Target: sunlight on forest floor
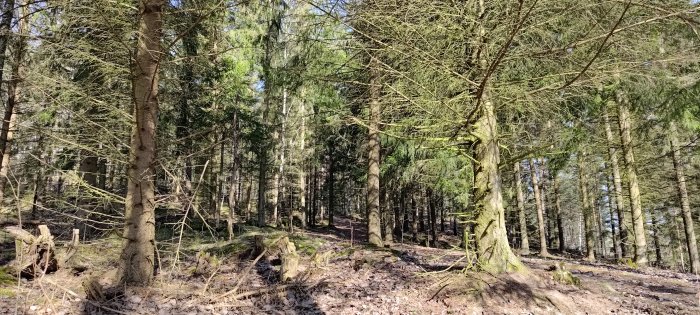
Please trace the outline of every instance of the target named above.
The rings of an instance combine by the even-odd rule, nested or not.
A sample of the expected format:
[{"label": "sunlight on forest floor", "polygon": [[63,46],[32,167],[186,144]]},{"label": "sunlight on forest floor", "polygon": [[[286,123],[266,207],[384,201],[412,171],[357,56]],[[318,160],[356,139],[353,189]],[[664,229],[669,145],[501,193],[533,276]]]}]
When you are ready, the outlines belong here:
[{"label": "sunlight on forest floor", "polygon": [[[0,275],[0,312],[39,314],[217,314],[403,314],[519,313],[526,311],[537,313],[615,313],[690,314],[698,312],[698,280],[689,275],[656,269],[637,271],[621,265],[591,264],[570,260],[564,262],[567,269],[581,281],[580,286],[560,284],[552,279],[551,267],[562,262],[535,258],[523,258],[532,271],[528,274],[514,274],[495,277],[482,273],[464,272],[463,252],[457,250],[428,248],[415,245],[394,243],[390,248],[374,249],[354,240],[351,246],[348,231],[362,228],[360,222],[353,223],[352,230],[349,219],[338,218],[335,229],[320,228],[295,234],[291,239],[296,245],[302,258],[299,277],[288,283],[278,282],[279,264],[275,256],[265,257],[253,265],[252,243],[256,235],[263,235],[267,246],[286,232],[278,229],[240,226],[241,233],[232,241],[213,242],[206,234],[184,239],[180,249],[180,262],[173,265],[176,244],[164,243],[159,253],[161,267],[153,286],[147,289],[131,288],[124,295],[102,303],[87,302],[82,285],[85,280],[94,277],[106,288],[114,282],[121,241],[115,235],[81,244],[79,254],[90,267],[84,272],[62,270],[33,281],[22,280],[18,285],[15,278],[6,274]],[[202,252],[213,258],[204,261]]]}]

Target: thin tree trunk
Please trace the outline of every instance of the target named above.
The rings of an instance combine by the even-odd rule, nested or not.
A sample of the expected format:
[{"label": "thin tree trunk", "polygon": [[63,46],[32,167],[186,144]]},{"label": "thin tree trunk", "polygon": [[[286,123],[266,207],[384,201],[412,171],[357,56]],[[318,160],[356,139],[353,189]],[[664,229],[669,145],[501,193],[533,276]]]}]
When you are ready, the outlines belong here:
[{"label": "thin tree trunk", "polygon": [[530,166],[531,178],[536,205],[538,221],[538,227],[540,242],[540,256],[548,256],[546,232],[545,229],[544,214],[545,210],[540,190],[537,168],[535,159],[530,159]]},{"label": "thin tree trunk", "polygon": [[613,196],[611,192],[611,182],[610,177],[606,175],[607,180],[606,184],[606,188],[608,204],[610,220],[611,230],[612,237],[615,254],[615,259],[621,259],[622,257],[621,246],[619,236],[618,238],[619,233],[616,226],[614,218],[614,207]]},{"label": "thin tree trunk", "polygon": [[267,224],[266,215],[266,195],[267,187],[266,189],[267,177],[267,164],[266,153],[261,151],[265,150],[264,148],[260,148],[259,157],[258,155],[259,163],[258,186],[257,217],[257,223],[259,227],[263,227]]},{"label": "thin tree trunk", "polygon": [[412,216],[412,220],[411,229],[413,242],[418,242],[418,228],[419,212],[417,204],[416,205],[415,194],[411,192],[411,202]]},{"label": "thin tree trunk", "polygon": [[[328,205],[328,226],[333,228],[334,224],[335,202],[335,161],[332,153],[329,157],[328,185],[328,192],[329,196]],[[330,152],[333,152],[332,148]]]},{"label": "thin tree trunk", "polygon": [[312,198],[311,196],[312,205],[310,219],[310,225],[315,228],[318,213],[319,211],[319,183],[318,178],[319,176],[318,167],[314,165],[313,176],[313,187],[311,188]]},{"label": "thin tree trunk", "polygon": [[585,169],[585,160],[586,152],[580,151],[578,157],[579,187],[581,196],[581,200],[583,219],[585,232],[586,254],[586,259],[589,261],[595,261],[595,248],[594,227],[593,210],[589,202],[588,189],[588,177]]},{"label": "thin tree trunk", "polygon": [[[233,227],[236,216],[236,214],[240,212],[239,208],[240,194],[239,188],[240,186],[240,165],[239,136],[239,131],[238,116],[236,112],[234,112],[232,120],[231,136],[232,148],[232,159],[231,180],[229,185],[228,198],[229,210],[227,216],[227,231],[229,240],[233,240],[234,234]],[[224,146],[222,140],[222,157],[221,161],[223,167],[223,150]]]},{"label": "thin tree trunk", "polygon": [[566,251],[565,240],[563,226],[562,210],[561,205],[560,185],[560,181],[557,174],[553,174],[553,185],[555,201],[557,229],[559,250],[562,254]]},{"label": "thin tree trunk", "polygon": [[381,109],[381,105],[379,100],[381,88],[379,84],[379,78],[378,69],[379,61],[371,55],[369,68],[370,74],[369,92],[370,102],[369,106],[370,113],[369,117],[368,156],[367,208],[368,216],[368,238],[370,244],[381,247],[383,246],[381,234],[380,209],[380,149],[379,128]]},{"label": "thin tree trunk", "polygon": [[384,223],[384,244],[389,244],[393,243],[393,226],[394,222],[393,217],[394,216],[393,211],[393,199],[390,198],[391,193],[391,189],[386,188],[384,192],[384,196],[382,204],[383,204],[383,216],[382,220]]},{"label": "thin tree trunk", "polygon": [[[18,30],[19,35],[14,48],[13,61],[11,67],[11,74],[7,84],[7,99],[3,119],[0,130],[0,202],[3,202],[5,187],[7,182],[11,156],[10,154],[12,145],[14,132],[17,126],[18,106],[20,102],[20,83],[23,79],[22,77],[23,63],[27,42],[25,37],[28,30],[28,24],[26,20],[26,3],[22,7],[22,16],[19,20]],[[0,67],[4,67],[7,51],[7,43],[11,34],[10,23],[14,15],[14,7],[15,1],[11,0],[6,0],[0,20],[0,29],[3,33],[0,36]],[[3,72],[0,68],[0,79],[2,79]]]},{"label": "thin tree trunk", "polygon": [[522,186],[521,167],[519,161],[515,163],[514,173],[515,179],[514,177],[517,200],[519,222],[520,238],[521,244],[521,248],[520,255],[530,255],[529,246],[529,242],[527,230],[527,222],[525,210],[525,203],[523,194],[522,190]]},{"label": "thin tree trunk", "polygon": [[676,175],[677,187],[679,198],[681,205],[682,215],[686,239],[686,245],[690,261],[691,272],[696,273],[700,273],[700,261],[697,244],[688,194],[686,185],[686,181],[684,171],[684,165],[680,154],[680,150],[678,142],[677,129],[675,122],[670,122],[669,134],[671,146],[673,163]]},{"label": "thin tree trunk", "polygon": [[307,218],[306,186],[305,157],[306,123],[306,118],[305,101],[301,99],[300,106],[300,118],[301,122],[300,133],[300,144],[299,149],[301,154],[301,158],[299,168],[299,175],[298,179],[299,181],[298,185],[300,190],[299,194],[300,198],[300,220],[303,228],[305,229],[307,224]]},{"label": "thin tree trunk", "polygon": [[595,169],[593,173],[593,178],[591,179],[593,186],[592,190],[589,193],[589,200],[591,204],[591,210],[593,215],[595,235],[595,239],[597,240],[598,253],[602,258],[606,257],[606,250],[604,246],[603,230],[601,214],[598,204],[599,191],[600,193],[597,177],[597,169]]},{"label": "thin tree trunk", "polygon": [[622,181],[616,148],[615,148],[613,135],[610,121],[606,108],[603,112],[607,142],[611,168],[613,177],[614,191],[616,210],[618,217],[618,223],[620,232],[620,236],[619,240],[622,257],[626,257],[629,251],[627,245],[627,238],[628,232],[624,222],[625,214],[624,202],[622,197],[623,195]]},{"label": "thin tree trunk", "polygon": [[141,0],[139,10],[139,27],[133,80],[134,115],[135,123],[132,129],[131,140],[125,217],[126,221],[123,234],[124,242],[119,269],[122,283],[130,285],[147,285],[151,283],[154,274],[155,250],[155,206],[154,167],[155,163],[158,102],[158,65],[161,57],[162,19],[164,0]]},{"label": "thin tree trunk", "polygon": [[426,203],[428,207],[429,214],[430,236],[430,240],[429,244],[432,248],[437,246],[437,236],[436,232],[437,228],[436,223],[436,207],[433,193],[431,189],[426,189]]},{"label": "thin tree trunk", "polygon": [[651,209],[650,212],[652,224],[652,228],[654,247],[655,249],[656,259],[655,261],[656,267],[662,267],[663,263],[661,255],[660,238],[659,236],[660,230],[658,226],[658,222],[655,209]]},{"label": "thin tree trunk", "polygon": [[618,118],[619,122],[622,148],[624,154],[626,170],[629,186],[630,203],[632,210],[632,219],[635,237],[635,262],[639,267],[644,267],[648,264],[646,236],[644,222],[645,222],[642,207],[638,180],[635,165],[635,161],[632,144],[631,133],[631,120],[627,101],[620,90],[618,93]]}]

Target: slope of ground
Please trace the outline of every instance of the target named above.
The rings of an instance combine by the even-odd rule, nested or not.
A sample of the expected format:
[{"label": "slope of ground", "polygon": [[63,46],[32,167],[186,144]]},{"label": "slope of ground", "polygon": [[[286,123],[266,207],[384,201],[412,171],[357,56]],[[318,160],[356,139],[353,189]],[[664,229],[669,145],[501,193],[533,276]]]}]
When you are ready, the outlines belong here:
[{"label": "slope of ground", "polygon": [[[248,245],[255,235],[264,235],[268,242],[284,234],[280,230],[246,227],[234,242],[204,243],[200,240],[186,240],[179,248],[179,264],[171,264],[176,246],[163,247],[160,253],[162,267],[153,286],[147,289],[127,289],[124,295],[101,303],[86,301],[82,282],[91,277],[106,285],[113,284],[120,244],[118,236],[82,245],[83,259],[89,261],[90,269],[82,273],[63,270],[33,281],[4,281],[0,296],[0,313],[57,314],[560,314],[700,314],[699,281],[694,276],[655,269],[635,270],[616,265],[583,263],[579,261],[523,258],[530,271],[526,273],[496,276],[464,270],[467,261],[463,252],[458,250],[428,248],[409,244],[394,244],[388,248],[376,249],[364,245],[362,223],[337,217],[335,230],[321,229],[296,233],[292,238],[302,256],[300,277],[289,283],[278,283],[278,267],[274,257],[265,257],[255,262]],[[553,280],[550,266],[561,263],[582,281],[579,286],[559,284]],[[212,254],[209,266],[203,266],[201,257],[204,252]]]}]

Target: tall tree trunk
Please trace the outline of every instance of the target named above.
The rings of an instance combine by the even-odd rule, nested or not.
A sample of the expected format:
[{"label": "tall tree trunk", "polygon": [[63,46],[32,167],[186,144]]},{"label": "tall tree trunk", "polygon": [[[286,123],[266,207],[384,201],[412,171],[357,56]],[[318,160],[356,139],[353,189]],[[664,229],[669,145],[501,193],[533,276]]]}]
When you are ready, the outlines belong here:
[{"label": "tall tree trunk", "polygon": [[266,195],[267,187],[266,189],[267,177],[267,163],[266,152],[263,152],[264,148],[259,148],[260,151],[258,155],[259,163],[258,185],[257,216],[257,223],[259,227],[263,227],[267,224],[266,215]]},{"label": "tall tree trunk", "polygon": [[538,221],[538,227],[540,242],[540,256],[548,256],[546,232],[545,228],[544,215],[545,210],[544,207],[544,203],[542,198],[539,184],[537,168],[535,159],[530,159],[530,166],[531,178],[536,205]]},{"label": "tall tree trunk", "polygon": [[580,192],[585,234],[586,252],[586,259],[589,261],[595,261],[595,248],[594,225],[593,210],[589,202],[588,187],[588,176],[586,172],[585,159],[586,154],[584,151],[580,151],[577,158],[579,171],[579,186]]},{"label": "tall tree trunk", "polygon": [[617,95],[618,115],[622,149],[624,153],[626,171],[629,184],[629,189],[630,201],[632,212],[632,219],[635,237],[635,261],[639,267],[644,267],[648,264],[646,236],[644,222],[645,222],[642,207],[638,180],[637,176],[631,136],[631,119],[626,97],[623,95],[622,91],[618,91]]},{"label": "tall tree trunk", "polygon": [[369,117],[368,156],[367,208],[368,218],[368,239],[370,244],[381,247],[383,246],[381,234],[380,209],[380,150],[379,127],[381,110],[380,97],[381,87],[379,81],[379,75],[378,71],[379,61],[371,55],[369,67],[370,74],[369,91],[369,109],[370,113]]},{"label": "tall tree trunk", "polygon": [[656,267],[662,267],[663,263],[661,255],[660,239],[659,235],[660,231],[659,227],[656,213],[656,209],[651,209],[650,212],[652,224],[652,228],[654,247],[655,249],[656,259],[655,261]]},{"label": "tall tree trunk", "polygon": [[328,199],[329,197],[328,204],[328,226],[333,228],[334,224],[334,215],[336,206],[335,205],[335,159],[332,153],[329,157],[328,186]]},{"label": "tall tree trunk", "polygon": [[555,201],[557,229],[559,250],[562,254],[566,251],[565,240],[563,226],[562,210],[561,205],[560,185],[560,181],[557,174],[553,174],[553,185]]},{"label": "tall tree trunk", "polygon": [[158,105],[158,66],[161,57],[162,19],[164,0],[141,0],[139,10],[139,22],[138,41],[135,59],[133,82],[134,114],[135,123],[132,129],[131,138],[126,206],[123,250],[121,256],[119,269],[121,276],[121,282],[131,285],[147,285],[151,283],[154,273],[155,251],[155,191],[154,187],[157,121]]},{"label": "tall tree trunk", "polygon": [[521,248],[520,255],[530,255],[529,246],[529,242],[527,230],[527,220],[525,210],[525,202],[522,190],[522,186],[521,167],[519,161],[515,163],[514,174],[515,178],[514,179],[516,192],[518,211]]},{"label": "tall tree trunk", "polygon": [[15,0],[4,0],[2,10],[0,17],[0,78],[3,78],[5,64],[7,47],[10,40],[11,34],[11,25],[14,18],[15,8]]},{"label": "tall tree trunk", "polygon": [[412,238],[413,242],[418,242],[418,228],[419,212],[417,204],[415,198],[415,193],[411,193],[411,199],[412,219],[411,230],[412,234]]},{"label": "tall tree trunk", "polygon": [[628,252],[627,239],[628,231],[624,222],[625,214],[625,207],[623,199],[623,194],[622,179],[618,160],[617,151],[615,147],[613,135],[609,117],[607,109],[603,111],[603,115],[605,126],[606,136],[608,144],[608,149],[611,168],[613,177],[614,191],[616,210],[618,217],[618,222],[620,233],[620,238],[619,238],[621,253],[622,257],[626,257]]},{"label": "tall tree trunk", "polygon": [[[18,31],[19,35],[15,44],[10,78],[7,83],[7,99],[2,123],[0,129],[0,203],[3,202],[5,187],[8,180],[8,175],[10,164],[10,155],[13,139],[14,130],[17,128],[18,105],[20,101],[20,87],[19,83],[23,80],[22,75],[23,63],[27,42],[26,38],[29,24],[26,20],[26,3],[22,7],[22,15],[18,22]],[[10,25],[14,15],[15,0],[6,0],[0,20],[0,54],[0,81],[2,78],[7,52],[7,44],[10,40],[11,32]]]},{"label": "tall tree trunk", "polygon": [[392,196],[391,189],[383,189],[384,191],[382,200],[383,210],[383,215],[382,220],[384,223],[384,244],[389,244],[393,243],[393,226],[394,222],[393,217],[393,199],[389,197]]},{"label": "tall tree trunk", "polygon": [[426,204],[428,208],[429,221],[430,233],[430,240],[429,244],[432,248],[437,246],[437,239],[436,232],[437,228],[436,223],[436,208],[434,195],[431,189],[426,189]]},{"label": "tall tree trunk", "polygon": [[[239,146],[239,132],[238,115],[234,112],[232,120],[231,136],[232,148],[232,157],[231,180],[229,185],[228,198],[229,210],[227,216],[227,231],[229,240],[233,240],[234,234],[233,227],[236,214],[240,212],[239,205],[240,199],[239,197],[240,193],[239,189],[240,185],[240,160],[241,162]],[[222,152],[223,150],[223,142],[222,144]]]},{"label": "tall tree trunk", "polygon": [[677,187],[679,198],[681,205],[682,215],[686,239],[686,245],[690,261],[691,272],[696,273],[700,273],[700,261],[697,244],[688,194],[686,185],[686,181],[684,171],[684,164],[681,157],[677,134],[678,134],[677,128],[675,122],[670,122],[669,134],[671,146],[673,163],[676,175]]},{"label": "tall tree trunk", "polygon": [[616,226],[614,218],[614,212],[613,193],[611,193],[611,182],[610,177],[606,175],[607,182],[606,183],[606,188],[608,204],[610,220],[611,230],[612,237],[615,254],[615,259],[621,259],[622,257],[620,238],[618,237],[619,233]]},{"label": "tall tree trunk", "polygon": [[604,247],[604,243],[602,226],[602,222],[600,210],[598,205],[599,189],[598,181],[597,176],[597,168],[595,168],[593,172],[593,176],[590,180],[592,183],[592,189],[589,193],[589,200],[591,204],[590,208],[593,215],[593,220],[594,224],[593,228],[595,232],[595,238],[597,242],[598,253],[603,259],[606,255],[606,251]]},{"label": "tall tree trunk", "polygon": [[490,99],[486,91],[480,109],[479,118],[475,125],[474,134],[478,137],[474,154],[476,167],[474,171],[474,198],[476,218],[475,231],[476,250],[479,264],[486,272],[499,273],[524,268],[518,258],[514,255],[509,246],[506,231],[504,216],[505,212],[503,202],[501,180],[498,167],[500,156],[498,144],[497,122],[494,105]]},{"label": "tall tree trunk", "polygon": [[301,99],[300,104],[300,118],[301,122],[300,133],[300,142],[299,151],[301,154],[299,169],[298,184],[300,192],[299,191],[300,202],[299,206],[300,210],[300,220],[303,228],[305,229],[307,224],[307,218],[306,186],[305,157],[306,123],[306,118],[305,101]]}]

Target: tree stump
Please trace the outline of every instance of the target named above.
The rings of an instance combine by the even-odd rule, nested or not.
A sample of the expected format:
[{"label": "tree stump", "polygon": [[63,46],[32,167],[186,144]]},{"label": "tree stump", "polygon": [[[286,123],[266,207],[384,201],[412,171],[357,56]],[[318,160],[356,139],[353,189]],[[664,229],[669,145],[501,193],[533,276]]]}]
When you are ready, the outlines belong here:
[{"label": "tree stump", "polygon": [[288,237],[284,237],[279,241],[280,257],[282,263],[280,269],[280,280],[284,282],[292,279],[298,275],[299,260],[300,258],[296,250],[294,243],[290,241]]},{"label": "tree stump", "polygon": [[39,231],[39,235],[35,237],[29,232],[15,226],[5,228],[6,231],[15,238],[15,242],[16,256],[14,261],[10,263],[10,268],[15,272],[26,278],[32,279],[45,273],[55,272],[60,267],[56,258],[55,247],[49,228],[45,225],[38,226]]}]

